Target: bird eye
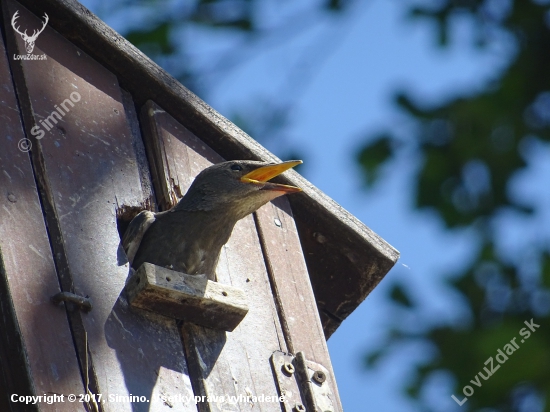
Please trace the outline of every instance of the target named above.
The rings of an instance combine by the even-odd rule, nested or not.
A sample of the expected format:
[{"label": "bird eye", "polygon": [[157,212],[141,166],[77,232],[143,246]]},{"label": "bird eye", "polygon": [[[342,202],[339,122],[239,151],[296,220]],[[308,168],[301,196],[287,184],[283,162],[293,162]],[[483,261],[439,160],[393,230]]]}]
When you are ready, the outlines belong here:
[{"label": "bird eye", "polygon": [[243,169],[240,165],[236,164],[234,164],[231,166],[231,170],[238,171],[242,171]]}]

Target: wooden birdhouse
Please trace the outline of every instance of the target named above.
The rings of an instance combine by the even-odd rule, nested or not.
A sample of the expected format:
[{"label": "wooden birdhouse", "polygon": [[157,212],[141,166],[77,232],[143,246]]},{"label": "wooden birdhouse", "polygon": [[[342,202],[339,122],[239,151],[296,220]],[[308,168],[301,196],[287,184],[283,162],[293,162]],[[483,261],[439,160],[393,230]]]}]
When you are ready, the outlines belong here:
[{"label": "wooden birdhouse", "polygon": [[[189,91],[75,0],[1,0],[0,87],[0,266],[0,411],[342,411],[326,340],[381,280],[399,257],[396,250],[294,171],[286,171],[280,182],[301,187],[303,192],[279,198],[238,222],[220,256],[216,282],[179,286],[190,294],[186,304],[196,309],[200,299],[231,299],[232,308],[221,310],[204,322],[188,319],[185,307],[180,314],[143,309],[133,304],[126,290],[130,272],[119,242],[130,220],[142,210],[163,211],[175,204],[201,170],[217,162],[235,159],[274,161],[278,159]],[[141,280],[161,289],[170,276],[153,266],[140,271]],[[216,319],[226,319],[231,311],[240,312],[233,324],[219,328]]]}]

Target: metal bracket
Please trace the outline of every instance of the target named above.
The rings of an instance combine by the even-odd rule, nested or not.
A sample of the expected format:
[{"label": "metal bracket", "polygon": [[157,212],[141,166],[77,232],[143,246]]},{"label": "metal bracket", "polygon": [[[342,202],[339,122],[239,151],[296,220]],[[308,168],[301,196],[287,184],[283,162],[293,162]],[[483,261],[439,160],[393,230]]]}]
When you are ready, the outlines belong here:
[{"label": "metal bracket", "polygon": [[272,354],[271,361],[274,374],[276,378],[280,393],[284,398],[284,408],[285,412],[337,412],[333,401],[334,397],[329,384],[330,375],[327,369],[323,366],[312,361],[307,360],[303,352],[298,352],[295,356],[278,351]]},{"label": "metal bracket", "polygon": [[336,410],[332,399],[334,398],[329,384],[330,374],[326,368],[320,364],[307,360],[303,352],[297,352],[295,360],[299,379],[301,382],[301,388],[306,399],[306,403],[309,411],[320,412],[335,412]]},{"label": "metal bracket", "polygon": [[50,298],[53,304],[57,305],[62,302],[65,302],[68,310],[73,311],[75,306],[83,312],[87,312],[91,311],[93,307],[91,302],[89,298],[87,297],[80,296],[70,292],[60,292]]},{"label": "metal bracket", "polygon": [[275,351],[271,357],[271,362],[272,366],[279,390],[280,395],[284,397],[284,412],[305,412],[304,404],[300,394],[300,390],[298,384],[295,374],[296,370],[294,364],[294,356],[279,351]]}]

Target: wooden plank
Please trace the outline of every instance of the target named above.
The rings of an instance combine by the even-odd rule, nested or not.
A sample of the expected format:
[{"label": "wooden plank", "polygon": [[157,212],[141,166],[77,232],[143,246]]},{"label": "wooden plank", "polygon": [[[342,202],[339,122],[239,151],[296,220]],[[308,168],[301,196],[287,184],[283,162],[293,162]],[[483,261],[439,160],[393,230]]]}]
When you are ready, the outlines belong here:
[{"label": "wooden plank", "polygon": [[318,313],[312,288],[297,229],[293,217],[289,202],[286,197],[281,197],[274,200],[259,210],[255,214],[263,250],[286,340],[291,353],[304,352],[308,359],[323,365],[331,375],[330,381],[332,392],[335,397],[334,401],[335,411],[342,411],[335,378],[323,330]]},{"label": "wooden plank", "polygon": [[[142,209],[153,210],[155,209],[155,197],[149,166],[141,133],[138,115],[131,94],[121,88],[122,98],[126,115],[130,128],[132,139],[132,144],[134,151],[138,169],[141,185],[141,190],[145,201],[138,207]],[[128,222],[131,221],[130,216]]]},{"label": "wooden plank", "polygon": [[[67,276],[62,279],[63,287],[74,293],[91,297],[94,307],[90,313],[73,315],[73,330],[82,360],[84,340],[83,331],[87,331],[91,367],[90,374],[95,380],[95,390],[106,400],[118,396],[145,396],[150,403],[103,402],[103,411],[197,411],[193,401],[165,402],[159,396],[192,395],[183,350],[175,321],[156,315],[131,309],[121,294],[128,274],[128,266],[118,260],[117,208],[123,205],[138,205],[146,203],[148,194],[143,192],[133,139],[121,91],[115,76],[65,39],[48,26],[37,40],[35,54],[47,54],[47,60],[18,62],[12,66],[18,73],[17,82],[19,97],[26,114],[25,125],[28,130],[35,126],[46,129],[43,123],[64,100],[71,98],[74,104],[46,132],[42,139],[33,141],[33,162],[38,175],[48,219],[48,225],[55,234],[52,238],[59,265]],[[21,27],[31,27],[39,24],[38,19],[14,1],[8,1],[9,17],[19,9]],[[19,36],[11,39],[14,51],[20,55],[23,44]]]},{"label": "wooden plank", "polygon": [[[236,224],[229,242],[223,247],[216,273],[218,282],[236,287],[245,291],[248,301],[249,313],[231,334],[184,323],[182,333],[195,390],[200,396],[278,396],[270,364],[270,357],[275,350],[287,351],[275,308],[257,234],[252,216],[248,216]],[[147,146],[156,162],[157,182],[172,185],[163,189],[157,188],[157,192],[171,193],[176,185],[183,194],[188,189],[193,179],[199,172],[213,163],[223,161],[221,157],[154,103],[149,102],[142,110],[142,122]],[[201,411],[243,410],[266,411],[281,411],[280,403],[242,402],[234,404],[226,398],[224,402],[213,402],[198,405]]]},{"label": "wooden plank", "polygon": [[[60,291],[59,284],[32,169],[29,154],[21,150],[25,138],[2,36],[0,32],[0,117],[2,124],[0,136],[0,225],[0,299],[2,306],[0,320],[4,353],[1,360],[5,386],[6,394],[39,395],[46,393],[71,394],[83,394],[83,383],[65,310],[52,305],[49,298]],[[41,402],[36,409],[43,411],[84,411],[83,404],[57,403],[50,405]],[[9,402],[8,407],[0,401],[1,410],[27,410],[32,407]]]},{"label": "wooden plank", "polygon": [[205,275],[190,275],[145,262],[128,281],[126,285],[126,292],[128,301],[132,306],[158,313],[171,318],[225,331],[233,331],[246,315],[249,309],[247,303],[246,296],[242,290],[209,280]]},{"label": "wooden plank", "polygon": [[[339,325],[365,298],[397,261],[399,253],[370,229],[318,189],[293,171],[288,171],[281,182],[301,187],[304,191],[290,198],[305,254],[308,267],[322,319],[326,337],[330,336]],[[50,16],[50,24],[117,75],[124,88],[130,92],[139,105],[150,99],[167,109],[173,117],[226,159],[252,159],[268,161],[278,161],[276,157],[201,100],[75,0],[20,0],[38,15],[46,11]],[[330,278],[335,273],[346,273],[345,279]]]}]

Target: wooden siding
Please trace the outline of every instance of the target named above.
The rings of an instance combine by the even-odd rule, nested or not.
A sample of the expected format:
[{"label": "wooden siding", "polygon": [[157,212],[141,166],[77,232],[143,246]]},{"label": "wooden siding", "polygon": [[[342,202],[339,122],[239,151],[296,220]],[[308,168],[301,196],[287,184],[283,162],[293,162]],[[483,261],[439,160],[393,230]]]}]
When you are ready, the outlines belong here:
[{"label": "wooden siding", "polygon": [[[6,59],[5,53],[0,56],[0,79],[4,85],[0,110],[7,122],[0,183],[3,192],[0,231],[1,283],[3,325],[11,331],[0,340],[1,380],[7,387],[0,394],[0,405],[15,410],[84,410],[84,404],[58,403],[25,407],[7,401],[9,394],[84,394],[87,390],[108,400],[110,396],[145,396],[150,403],[101,402],[101,411],[280,411],[289,405],[306,404],[300,393],[286,394],[289,402],[232,402],[227,396],[280,396],[270,361],[273,353],[300,351],[329,370],[334,411],[342,409],[296,226],[287,198],[277,200],[237,223],[229,242],[224,246],[216,272],[218,282],[244,289],[251,310],[232,333],[179,322],[129,306],[122,292],[130,270],[118,243],[126,223],[141,209],[164,210],[174,205],[202,169],[224,158],[152,100],[144,104],[138,118],[134,96],[122,89],[115,75],[47,25],[32,53],[47,56],[45,60]],[[54,306],[49,298],[61,290],[90,298],[94,308],[88,313],[69,310],[64,305]],[[39,27],[42,21],[14,0],[2,0],[4,27],[17,10],[21,27]],[[26,54],[24,41],[12,30],[6,30],[9,55]],[[219,402],[167,401],[161,396],[226,396]],[[28,137],[32,148],[29,153],[19,150],[18,141]],[[21,231],[15,242],[8,234]],[[34,138],[38,130],[43,132],[41,139]],[[88,390],[82,383],[90,380]]]},{"label": "wooden siding", "polygon": [[[38,196],[29,154],[18,149],[25,138],[3,40],[0,44],[0,117],[3,126],[0,135],[0,297],[3,314],[1,328],[2,354],[0,360],[5,384],[0,390],[0,395],[4,401],[12,394],[29,395],[34,393],[41,394],[49,392],[83,393],[83,384],[65,311],[52,305],[49,298],[59,292],[60,288]],[[57,406],[44,406],[43,411],[84,411],[82,405],[62,405]],[[8,410],[9,401],[5,403],[0,402],[3,410]]]}]

